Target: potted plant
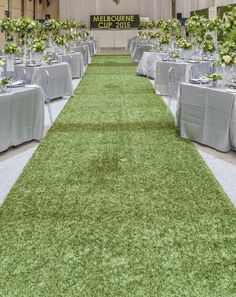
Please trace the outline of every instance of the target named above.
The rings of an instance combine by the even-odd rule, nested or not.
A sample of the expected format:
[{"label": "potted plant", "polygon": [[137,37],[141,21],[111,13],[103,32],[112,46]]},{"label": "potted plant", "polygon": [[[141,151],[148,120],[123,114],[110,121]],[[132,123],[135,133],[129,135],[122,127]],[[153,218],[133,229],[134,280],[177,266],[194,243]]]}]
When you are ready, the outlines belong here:
[{"label": "potted plant", "polygon": [[10,77],[4,77],[0,79],[0,88],[2,93],[6,93],[7,91],[7,86],[12,82],[12,78]]}]

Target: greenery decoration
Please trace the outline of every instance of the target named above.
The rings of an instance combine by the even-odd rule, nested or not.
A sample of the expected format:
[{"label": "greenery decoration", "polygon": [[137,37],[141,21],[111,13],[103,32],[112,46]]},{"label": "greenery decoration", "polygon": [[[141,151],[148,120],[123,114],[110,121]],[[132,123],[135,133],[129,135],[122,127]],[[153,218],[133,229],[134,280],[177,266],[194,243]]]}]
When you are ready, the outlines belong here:
[{"label": "greenery decoration", "polygon": [[4,48],[4,50],[5,54],[12,55],[19,54],[21,51],[19,47],[14,43],[7,43]]},{"label": "greenery decoration", "polygon": [[67,46],[67,43],[65,35],[55,35],[54,37],[53,35],[53,40],[57,46]]},{"label": "greenery decoration", "polygon": [[60,22],[60,29],[67,30],[69,30],[77,28],[77,22],[74,20],[67,20],[69,19],[61,21]]},{"label": "greenery decoration", "polygon": [[159,41],[160,45],[166,45],[170,43],[170,37],[167,33],[166,35],[162,35],[162,36]]},{"label": "greenery decoration", "polygon": [[36,32],[40,25],[39,24],[39,23],[34,20],[31,19],[26,17],[24,17],[17,19],[15,22],[15,32],[21,35],[32,36],[32,34]]},{"label": "greenery decoration", "polygon": [[10,18],[4,18],[0,20],[0,28],[1,32],[10,33],[15,31],[15,20],[14,20]]},{"label": "greenery decoration", "polygon": [[4,78],[0,78],[0,85],[2,86],[6,86],[12,82],[13,81],[12,77],[2,77]]},{"label": "greenery decoration", "polygon": [[236,65],[236,46],[235,42],[229,41],[225,41],[227,42],[223,43],[220,49],[220,53],[216,60],[216,65],[222,65],[231,66]]},{"label": "greenery decoration", "polygon": [[47,32],[58,33],[60,28],[60,23],[57,21],[53,19],[50,19],[46,20],[43,26],[45,31]]},{"label": "greenery decoration", "polygon": [[215,73],[213,74],[205,74],[204,76],[208,78],[209,80],[216,81],[222,79],[222,75],[220,75]]},{"label": "greenery decoration", "polygon": [[193,45],[193,44],[186,39],[184,38],[180,38],[177,43],[180,49],[181,48],[187,50],[188,50],[192,49]]},{"label": "greenery decoration", "polygon": [[94,58],[72,99],[59,116],[0,209],[0,248],[1,272],[0,291],[2,296],[13,297],[73,297],[135,296],[166,297],[227,297],[235,295],[235,238],[236,230],[235,209],[192,144],[178,136],[173,117],[166,112],[166,106],[154,92],[149,80],[134,75],[137,64],[132,64],[128,56],[102,56]]},{"label": "greenery decoration", "polygon": [[46,47],[44,41],[37,38],[35,38],[31,44],[30,48],[31,52],[36,53],[34,52],[39,52],[41,53],[45,51]]},{"label": "greenery decoration", "polygon": [[203,52],[207,52],[211,53],[215,52],[216,49],[213,41],[211,40],[205,40],[202,44],[202,48]]}]

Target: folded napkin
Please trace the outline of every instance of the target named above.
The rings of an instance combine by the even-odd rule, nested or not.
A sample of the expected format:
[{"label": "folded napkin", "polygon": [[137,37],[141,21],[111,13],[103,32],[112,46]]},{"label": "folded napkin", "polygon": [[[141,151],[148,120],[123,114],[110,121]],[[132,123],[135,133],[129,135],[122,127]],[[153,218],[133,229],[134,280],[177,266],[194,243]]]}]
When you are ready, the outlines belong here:
[{"label": "folded napkin", "polygon": [[24,81],[20,80],[16,81],[8,85],[8,87],[14,88],[19,87],[25,86],[24,85]]}]

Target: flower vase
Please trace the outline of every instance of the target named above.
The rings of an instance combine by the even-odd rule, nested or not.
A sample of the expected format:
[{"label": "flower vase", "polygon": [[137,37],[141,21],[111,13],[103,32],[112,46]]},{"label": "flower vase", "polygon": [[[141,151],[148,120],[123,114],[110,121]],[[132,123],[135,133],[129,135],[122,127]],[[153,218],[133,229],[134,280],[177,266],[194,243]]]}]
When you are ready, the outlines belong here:
[{"label": "flower vase", "polygon": [[34,55],[34,63],[37,65],[41,65],[43,60],[43,53],[41,52],[35,52]]},{"label": "flower vase", "polygon": [[8,72],[14,72],[15,68],[14,70],[14,65],[15,57],[12,53],[12,55],[7,55],[6,62],[7,73]]},{"label": "flower vase", "polygon": [[65,46],[58,46],[57,49],[58,52],[61,53],[65,53]]},{"label": "flower vase", "polygon": [[210,80],[209,86],[213,88],[216,88],[218,83],[218,80],[212,80],[211,82]]},{"label": "flower vase", "polygon": [[7,93],[8,91],[7,85],[0,85],[1,92],[3,93]]},{"label": "flower vase", "polygon": [[182,54],[182,58],[186,61],[191,59],[192,55],[192,51],[190,50],[183,49]]}]

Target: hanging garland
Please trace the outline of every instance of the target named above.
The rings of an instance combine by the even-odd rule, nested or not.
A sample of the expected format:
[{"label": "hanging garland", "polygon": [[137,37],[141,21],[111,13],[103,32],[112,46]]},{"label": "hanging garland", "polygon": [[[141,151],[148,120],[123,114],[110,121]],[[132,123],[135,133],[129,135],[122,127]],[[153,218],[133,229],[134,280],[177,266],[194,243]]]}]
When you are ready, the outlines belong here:
[{"label": "hanging garland", "polygon": [[113,0],[114,4],[115,2],[117,6],[120,2],[120,0]]}]

